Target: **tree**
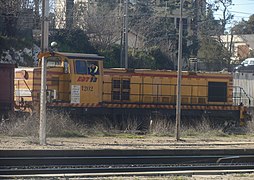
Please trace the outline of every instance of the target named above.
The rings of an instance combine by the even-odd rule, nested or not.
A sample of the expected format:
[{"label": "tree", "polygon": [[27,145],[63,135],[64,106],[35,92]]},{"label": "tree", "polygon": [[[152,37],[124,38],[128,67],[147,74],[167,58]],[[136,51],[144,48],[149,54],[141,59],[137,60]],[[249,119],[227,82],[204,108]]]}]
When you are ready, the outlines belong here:
[{"label": "tree", "polygon": [[155,62],[154,63],[154,68],[157,69],[174,69],[174,65],[173,62],[168,60],[168,56],[165,55],[165,53],[163,53],[159,47],[151,47],[153,48],[149,49],[149,54],[153,57]]},{"label": "tree", "polygon": [[85,32],[87,28],[88,10],[88,6],[86,2],[79,1],[74,4],[73,19],[73,28],[80,29],[84,30]]},{"label": "tree", "polygon": [[226,25],[229,24],[234,17],[230,11],[229,10],[230,6],[232,6],[233,5],[232,0],[213,0],[212,3],[209,3],[208,6],[212,7],[213,10],[217,12],[218,11],[222,11],[222,17],[219,18],[221,26],[221,31],[223,34],[226,29]]},{"label": "tree", "polygon": [[120,57],[119,59],[121,52],[121,47],[118,45],[114,45],[109,49],[105,49],[100,51],[99,53],[105,57],[104,63],[104,67],[109,68],[116,67],[120,67]]},{"label": "tree", "polygon": [[3,31],[2,29],[3,35],[9,36],[13,36],[12,37],[16,35],[16,30],[17,25],[18,13],[19,12],[21,8],[20,3],[21,5],[21,0],[15,0],[3,1],[4,0],[0,1],[0,12],[3,23]]},{"label": "tree", "polygon": [[[176,61],[177,37],[173,19],[167,16],[170,14],[169,9],[163,14],[159,15],[154,11],[154,7],[151,3],[151,1],[147,1],[143,0],[144,1],[138,1],[131,9],[130,15],[131,13],[132,15],[130,18],[130,27],[134,33],[141,34],[145,37],[144,51],[147,51],[148,55],[152,50],[160,48],[160,52],[163,57],[160,62],[167,65],[162,68],[167,69],[173,69],[174,67],[172,61]],[[155,63],[154,67],[159,69],[158,63]],[[159,59],[155,59],[155,61]]]},{"label": "tree", "polygon": [[197,58],[202,60],[206,65],[207,66],[207,70],[214,71],[222,70],[223,68],[227,67],[227,66],[228,61],[226,60],[230,58],[230,56],[227,50],[219,41],[212,37],[206,36],[205,36],[201,39],[200,40],[200,47],[198,51],[198,55]]},{"label": "tree", "polygon": [[96,49],[90,44],[89,39],[83,30],[78,29],[74,29],[66,30],[68,29],[64,29],[60,30],[55,30],[49,38],[49,42],[53,42],[54,41],[58,43],[58,49],[59,51],[70,52],[89,53],[97,53]]},{"label": "tree", "polygon": [[137,52],[136,51],[135,56],[130,55],[132,56],[129,57],[129,67],[132,68],[141,68],[154,69],[156,68],[155,65],[156,64],[155,59],[154,57],[146,53],[142,52]]},{"label": "tree", "polygon": [[66,29],[71,29],[73,26],[73,16],[74,4],[74,0],[66,0],[66,18],[65,16],[66,22]]},{"label": "tree", "polygon": [[224,33],[220,30],[223,29],[222,25],[221,25],[219,20],[215,20],[214,13],[212,6],[208,6],[207,9],[207,13],[204,15],[203,16],[201,22],[198,22],[199,30],[198,34],[199,34],[200,37],[205,36],[218,36]]},{"label": "tree", "polygon": [[[41,15],[40,11],[42,0],[1,0],[0,3],[0,20],[2,28],[0,26],[0,30],[1,30],[3,35],[12,36],[16,36],[17,32],[21,29],[23,29],[23,25],[26,26],[30,23],[31,19],[32,21],[32,28],[36,29],[40,29],[40,23]],[[49,0],[50,6],[50,7],[54,6],[51,4],[56,0]],[[18,21],[22,22],[22,26],[18,28]]]},{"label": "tree", "polygon": [[246,22],[243,18],[242,21],[238,22],[234,27],[232,27],[231,31],[232,31],[236,34],[254,34],[254,13],[253,16],[252,14]]},{"label": "tree", "polygon": [[[231,53],[231,49],[225,48],[224,43],[221,39],[221,35],[223,35],[227,25],[233,18],[232,14],[229,12],[229,8],[232,4],[232,0],[215,0],[211,2],[213,3],[208,4],[207,9],[207,13],[203,16],[202,20],[199,24],[198,40],[198,51],[197,58],[202,59],[208,68],[208,70],[221,70],[226,67],[230,69]],[[222,12],[222,16],[218,21],[214,17],[214,12],[219,10],[223,11]]]},{"label": "tree", "polygon": [[98,7],[100,10],[105,8],[106,6],[106,9],[114,10],[115,9],[118,7],[118,0],[98,0],[98,4],[97,2]]},{"label": "tree", "polygon": [[104,6],[101,4],[105,1],[98,1],[100,2],[98,7],[93,11],[88,10],[88,15],[86,21],[87,26],[86,27],[86,33],[88,34],[93,45],[99,49],[110,49],[110,47],[118,41],[120,40],[121,29],[122,21],[121,17],[119,14],[119,10],[116,8],[112,8],[109,4],[110,2],[112,3],[113,1],[106,1],[106,5]]}]

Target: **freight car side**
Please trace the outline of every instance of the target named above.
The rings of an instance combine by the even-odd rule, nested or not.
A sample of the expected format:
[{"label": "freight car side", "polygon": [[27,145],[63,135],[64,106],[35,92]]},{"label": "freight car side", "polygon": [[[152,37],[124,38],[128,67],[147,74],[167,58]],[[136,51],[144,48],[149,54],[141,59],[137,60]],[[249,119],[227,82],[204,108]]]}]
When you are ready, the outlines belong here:
[{"label": "freight car side", "polygon": [[14,81],[15,89],[14,99],[15,103],[15,110],[18,111],[26,112],[30,112],[34,110],[39,108],[35,105],[38,100],[36,99],[38,96],[39,90],[35,89],[36,85],[40,86],[40,82],[41,81],[37,80],[40,75],[40,68],[26,67],[20,67],[15,69],[15,77]]},{"label": "freight car side", "polygon": [[15,65],[13,64],[4,64],[0,63],[0,103],[0,114],[1,116],[5,116],[8,115],[9,112],[13,110],[14,106],[14,71]]}]

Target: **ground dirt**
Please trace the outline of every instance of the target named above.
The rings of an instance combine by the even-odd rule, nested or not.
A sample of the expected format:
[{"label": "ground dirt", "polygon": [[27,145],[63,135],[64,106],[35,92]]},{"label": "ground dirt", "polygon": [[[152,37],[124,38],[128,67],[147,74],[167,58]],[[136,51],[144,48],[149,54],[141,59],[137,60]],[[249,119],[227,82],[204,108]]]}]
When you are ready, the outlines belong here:
[{"label": "ground dirt", "polygon": [[140,135],[134,136],[121,135],[117,135],[112,137],[98,137],[94,136],[90,137],[66,138],[58,138],[46,137],[46,145],[40,145],[38,137],[20,137],[0,136],[0,149],[20,149],[18,150],[27,149],[81,149],[85,150],[98,149],[181,149],[185,148],[192,149],[190,148],[197,149],[197,148],[204,149],[212,149],[245,148],[247,149],[254,148],[254,137],[245,135],[243,136],[215,137],[183,137],[180,141],[176,141],[174,137],[167,137],[145,136]]}]

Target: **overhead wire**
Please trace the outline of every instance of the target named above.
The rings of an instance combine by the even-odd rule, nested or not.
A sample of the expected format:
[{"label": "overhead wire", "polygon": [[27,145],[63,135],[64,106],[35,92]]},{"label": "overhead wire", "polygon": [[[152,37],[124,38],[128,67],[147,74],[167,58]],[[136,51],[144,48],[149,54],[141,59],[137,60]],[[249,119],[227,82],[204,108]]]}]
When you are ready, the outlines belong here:
[{"label": "overhead wire", "polygon": [[242,4],[234,4],[232,5],[237,5],[237,6],[241,5],[239,6],[244,5],[254,5],[254,3],[246,3]]},{"label": "overhead wire", "polygon": [[230,10],[230,12],[232,12],[242,14],[250,15],[254,14],[254,13],[249,13],[245,12],[235,11]]}]

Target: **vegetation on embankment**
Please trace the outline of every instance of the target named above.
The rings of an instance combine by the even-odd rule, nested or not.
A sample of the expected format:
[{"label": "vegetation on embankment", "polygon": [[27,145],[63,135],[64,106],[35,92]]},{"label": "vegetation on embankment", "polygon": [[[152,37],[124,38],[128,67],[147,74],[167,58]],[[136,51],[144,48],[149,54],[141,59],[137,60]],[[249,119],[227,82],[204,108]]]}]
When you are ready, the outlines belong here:
[{"label": "vegetation on embankment", "polygon": [[[131,139],[149,137],[147,136],[164,137],[175,137],[175,126],[174,121],[162,118],[150,122],[149,126],[140,131],[140,122],[136,119],[129,119],[124,123],[120,125],[113,124],[111,120],[105,117],[103,118],[92,118],[86,117],[90,120],[81,120],[83,121],[74,120],[69,114],[65,113],[53,112],[47,112],[47,119],[46,132],[48,137],[84,137],[93,136],[108,137],[131,138]],[[39,126],[39,117],[36,113],[32,115],[10,115],[9,119],[1,122],[0,127],[0,134],[6,136],[11,136],[32,137],[36,138],[40,135],[38,134]],[[198,124],[194,126],[190,125],[186,126],[182,125],[181,130],[181,136],[187,138],[192,137],[197,138],[208,139],[214,137],[227,137],[230,135],[222,130],[224,128],[213,128],[211,124],[207,119],[203,119]],[[254,136],[254,123],[250,122],[247,127],[246,131],[238,133],[242,136]]]}]

